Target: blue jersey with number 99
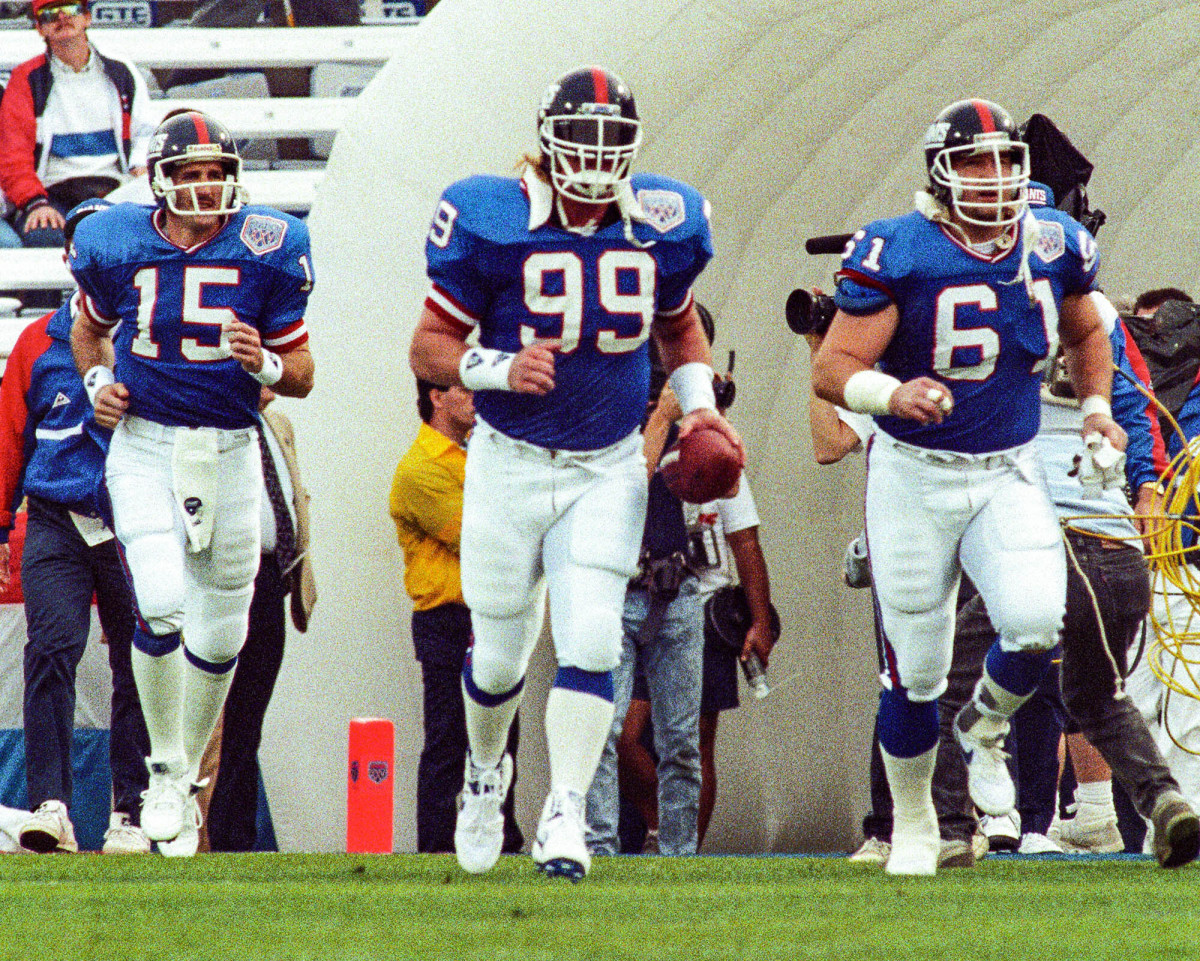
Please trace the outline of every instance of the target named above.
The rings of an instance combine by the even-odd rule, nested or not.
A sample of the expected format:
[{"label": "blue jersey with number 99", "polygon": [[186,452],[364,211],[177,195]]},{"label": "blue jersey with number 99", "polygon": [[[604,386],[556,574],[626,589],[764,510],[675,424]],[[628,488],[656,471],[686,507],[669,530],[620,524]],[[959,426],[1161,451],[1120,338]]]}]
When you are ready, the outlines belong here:
[{"label": "blue jersey with number 99", "polygon": [[644,414],[649,386],[648,336],[655,314],[671,316],[687,311],[692,302],[691,285],[712,256],[707,203],[693,187],[665,177],[634,175],[631,186],[644,215],[631,221],[636,244],[627,239],[623,222],[615,216],[589,236],[566,231],[552,222],[550,187],[529,172],[522,179],[476,176],[451,185],[441,197],[426,244],[428,274],[433,284],[425,305],[465,331],[478,326],[480,345],[513,353],[534,342],[561,342],[555,353],[555,388],[543,397],[495,389],[476,392],[475,410],[488,424],[509,436],[549,449],[594,450],[613,444],[637,428]]},{"label": "blue jersey with number 99", "polygon": [[940,424],[924,424],[891,416],[877,417],[878,426],[895,438],[918,446],[973,454],[1004,450],[1030,441],[1039,429],[1041,377],[1051,345],[1057,341],[1058,309],[1063,297],[1094,290],[1099,257],[1094,240],[1084,227],[1068,215],[1050,207],[1031,210],[1038,223],[1038,237],[1029,255],[1032,287],[1017,277],[1022,257],[1022,237],[1007,248],[984,254],[966,245],[944,227],[917,213],[873,222],[855,235],[843,256],[835,300],[841,311],[863,317],[895,303],[900,318],[878,367],[903,382],[925,375],[946,384],[954,394],[954,411]]}]

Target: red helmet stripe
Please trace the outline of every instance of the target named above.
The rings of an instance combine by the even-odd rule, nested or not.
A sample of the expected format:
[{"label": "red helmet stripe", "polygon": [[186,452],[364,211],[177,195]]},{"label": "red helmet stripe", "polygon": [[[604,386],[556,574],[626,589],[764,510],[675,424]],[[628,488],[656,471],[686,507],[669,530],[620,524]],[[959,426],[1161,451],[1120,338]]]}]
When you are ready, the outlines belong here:
[{"label": "red helmet stripe", "polygon": [[997,129],[991,111],[985,102],[980,100],[972,100],[971,103],[980,119],[982,132],[987,133],[996,132]]},{"label": "red helmet stripe", "polygon": [[204,115],[198,112],[193,112],[191,116],[196,131],[198,144],[207,144],[211,142],[207,126],[204,120]]},{"label": "red helmet stripe", "polygon": [[602,69],[597,67],[592,69],[592,75],[595,97],[594,102],[600,104],[606,104],[610,102],[609,97],[607,73]]}]

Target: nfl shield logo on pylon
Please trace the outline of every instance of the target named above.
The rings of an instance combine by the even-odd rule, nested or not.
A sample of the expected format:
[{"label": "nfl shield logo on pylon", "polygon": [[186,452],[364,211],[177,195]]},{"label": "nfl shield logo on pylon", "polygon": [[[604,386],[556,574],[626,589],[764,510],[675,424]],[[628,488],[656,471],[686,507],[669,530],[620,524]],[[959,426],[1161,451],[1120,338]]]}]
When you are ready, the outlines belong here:
[{"label": "nfl shield logo on pylon", "polygon": [[379,784],[387,779],[389,766],[386,761],[371,761],[368,766],[368,777],[374,783]]},{"label": "nfl shield logo on pylon", "polygon": [[285,222],[276,218],[260,215],[248,215],[245,220],[239,237],[250,251],[256,255],[261,256],[280,248],[283,242],[287,227]]},{"label": "nfl shield logo on pylon", "polygon": [[353,760],[350,764],[350,769],[349,773],[351,782],[356,784],[359,774],[359,764],[357,760]]}]

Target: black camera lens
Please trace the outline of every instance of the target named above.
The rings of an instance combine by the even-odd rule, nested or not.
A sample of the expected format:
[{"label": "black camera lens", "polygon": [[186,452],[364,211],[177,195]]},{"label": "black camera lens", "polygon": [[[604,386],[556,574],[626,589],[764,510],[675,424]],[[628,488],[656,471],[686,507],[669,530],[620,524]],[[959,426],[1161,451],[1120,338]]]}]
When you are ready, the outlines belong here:
[{"label": "black camera lens", "polygon": [[801,335],[813,333],[823,336],[827,332],[836,312],[836,305],[832,297],[822,294],[814,295],[802,288],[793,290],[787,299],[785,306],[785,318],[790,329],[795,333]]}]

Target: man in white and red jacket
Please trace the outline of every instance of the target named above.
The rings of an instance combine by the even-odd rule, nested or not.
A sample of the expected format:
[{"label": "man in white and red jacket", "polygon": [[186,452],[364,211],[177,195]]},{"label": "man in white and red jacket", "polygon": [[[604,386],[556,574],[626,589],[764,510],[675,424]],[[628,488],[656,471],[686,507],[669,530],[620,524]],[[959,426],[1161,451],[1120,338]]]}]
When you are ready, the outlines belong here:
[{"label": "man in white and red jacket", "polygon": [[86,199],[103,196],[125,181],[144,172],[148,141],[154,129],[144,78],[130,62],[102,56],[88,41],[87,30],[91,22],[86,0],[32,0],[31,13],[35,28],[46,44],[48,50],[15,68],[0,103],[0,188],[17,209],[11,221],[25,246],[62,246],[65,212]]}]

